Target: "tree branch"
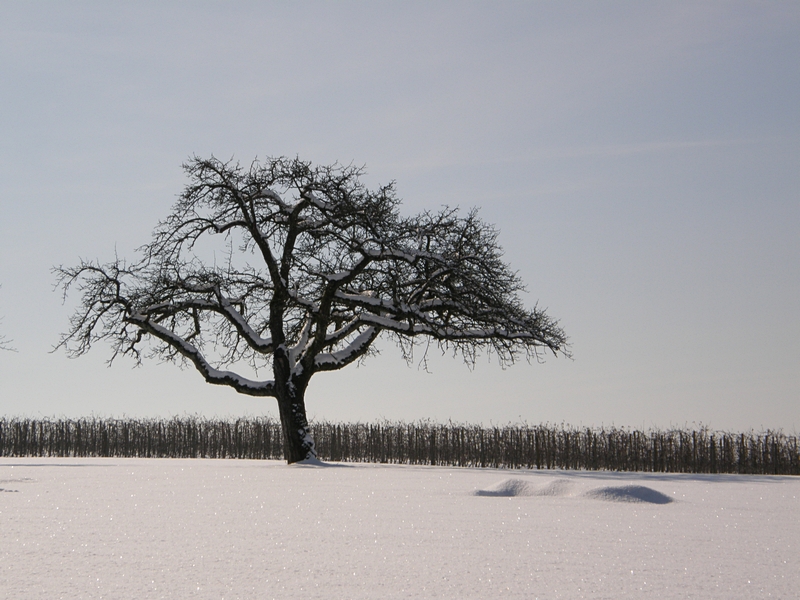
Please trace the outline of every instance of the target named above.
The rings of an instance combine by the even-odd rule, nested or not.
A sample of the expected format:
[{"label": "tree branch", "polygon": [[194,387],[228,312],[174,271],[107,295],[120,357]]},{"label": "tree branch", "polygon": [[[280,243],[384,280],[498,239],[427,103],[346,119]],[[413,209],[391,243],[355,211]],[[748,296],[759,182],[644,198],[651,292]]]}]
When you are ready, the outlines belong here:
[{"label": "tree branch", "polygon": [[252,396],[275,396],[275,381],[265,381],[261,382],[248,379],[231,371],[224,371],[213,368],[196,347],[168,329],[153,322],[143,315],[134,314],[125,318],[126,322],[133,324],[150,334],[166,343],[191,362],[209,384],[230,386],[240,393]]}]

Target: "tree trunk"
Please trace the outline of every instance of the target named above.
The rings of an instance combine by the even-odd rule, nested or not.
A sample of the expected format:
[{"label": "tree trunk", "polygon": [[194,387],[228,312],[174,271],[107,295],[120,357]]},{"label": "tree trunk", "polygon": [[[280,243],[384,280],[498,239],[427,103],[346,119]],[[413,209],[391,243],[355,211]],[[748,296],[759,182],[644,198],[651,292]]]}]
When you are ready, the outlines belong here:
[{"label": "tree trunk", "polygon": [[289,464],[316,457],[315,445],[309,429],[304,401],[304,390],[298,389],[290,383],[285,386],[278,394],[278,402],[284,440],[284,456]]}]

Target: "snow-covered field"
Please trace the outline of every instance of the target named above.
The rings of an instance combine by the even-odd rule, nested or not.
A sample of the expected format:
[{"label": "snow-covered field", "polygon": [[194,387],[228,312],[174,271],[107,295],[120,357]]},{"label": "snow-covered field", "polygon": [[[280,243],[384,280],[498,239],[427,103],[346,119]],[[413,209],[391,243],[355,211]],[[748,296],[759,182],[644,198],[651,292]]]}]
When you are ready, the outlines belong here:
[{"label": "snow-covered field", "polygon": [[713,476],[545,471],[513,471],[372,465],[290,466],[273,461],[130,459],[4,459],[0,460],[0,598],[463,598],[800,598],[800,478],[759,476]]}]

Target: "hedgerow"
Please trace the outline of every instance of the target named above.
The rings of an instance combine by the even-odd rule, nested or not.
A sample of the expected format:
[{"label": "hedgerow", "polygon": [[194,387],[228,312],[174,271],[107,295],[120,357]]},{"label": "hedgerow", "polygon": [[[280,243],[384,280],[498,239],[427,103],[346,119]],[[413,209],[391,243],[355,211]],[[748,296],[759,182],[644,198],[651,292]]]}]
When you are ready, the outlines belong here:
[{"label": "hedgerow", "polygon": [[[800,452],[797,436],[775,431],[736,433],[713,431],[708,428],[640,431],[619,427],[579,428],[562,425],[532,425],[522,424],[488,427],[468,424],[420,422],[336,423],[322,421],[310,423],[319,458],[328,461],[362,462],[473,467],[701,473],[731,473],[800,475]],[[216,419],[188,416],[166,419],[60,418],[0,418],[0,455],[6,457],[118,457],[283,459],[283,438],[280,422],[270,418]]]}]

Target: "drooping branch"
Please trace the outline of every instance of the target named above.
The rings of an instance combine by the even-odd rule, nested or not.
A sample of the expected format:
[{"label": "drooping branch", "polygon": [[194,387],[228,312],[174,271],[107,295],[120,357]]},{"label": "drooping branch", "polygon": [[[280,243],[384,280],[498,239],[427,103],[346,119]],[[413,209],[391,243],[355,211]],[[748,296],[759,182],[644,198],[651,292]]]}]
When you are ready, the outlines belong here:
[{"label": "drooping branch", "polygon": [[127,322],[133,324],[167,344],[191,362],[209,384],[226,385],[243,394],[254,396],[275,396],[275,383],[270,380],[261,382],[248,379],[234,372],[219,370],[211,366],[200,351],[193,345],[167,328],[159,325],[143,315],[135,314],[126,317]]}]

